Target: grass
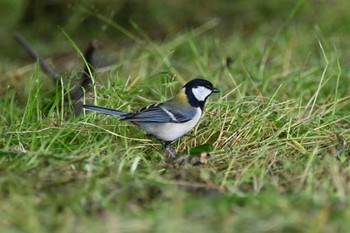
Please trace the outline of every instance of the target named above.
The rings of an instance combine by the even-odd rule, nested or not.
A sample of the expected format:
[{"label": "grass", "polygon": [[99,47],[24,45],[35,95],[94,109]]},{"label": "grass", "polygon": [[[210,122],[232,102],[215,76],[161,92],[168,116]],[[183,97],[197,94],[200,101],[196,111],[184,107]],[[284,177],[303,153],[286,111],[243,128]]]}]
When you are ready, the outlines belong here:
[{"label": "grass", "polygon": [[[221,94],[211,96],[203,117],[196,128],[173,144],[177,151],[188,151],[197,146],[208,144],[213,146],[209,163],[201,166],[174,166],[168,163],[160,145],[144,136],[143,132],[134,126],[109,116],[87,113],[77,117],[67,117],[60,107],[60,98],[47,95],[48,89],[52,89],[37,65],[17,68],[15,64],[2,64],[6,86],[1,88],[0,155],[0,232],[303,232],[346,232],[349,227],[350,167],[346,142],[349,138],[348,50],[348,37],[339,33],[325,34],[322,28],[296,22],[291,20],[277,26],[273,25],[261,26],[248,36],[242,31],[220,37],[215,30],[221,23],[212,21],[187,32],[181,33],[162,42],[153,40],[135,24],[132,37],[137,39],[138,45],[124,48],[118,52],[118,64],[96,73],[97,104],[130,111],[157,101],[163,101],[173,96],[185,81],[200,75],[211,81],[221,90]],[[47,113],[42,113],[41,108],[49,98],[54,98],[56,105]]]}]

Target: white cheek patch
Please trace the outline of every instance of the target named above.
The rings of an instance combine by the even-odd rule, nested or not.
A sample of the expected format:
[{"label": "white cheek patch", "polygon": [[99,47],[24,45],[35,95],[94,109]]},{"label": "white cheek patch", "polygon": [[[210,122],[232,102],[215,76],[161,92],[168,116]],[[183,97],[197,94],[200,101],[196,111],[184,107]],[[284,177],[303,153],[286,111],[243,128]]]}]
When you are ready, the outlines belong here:
[{"label": "white cheek patch", "polygon": [[192,88],[192,92],[195,97],[198,101],[204,101],[212,92],[211,90],[205,87],[201,86],[194,88]]}]

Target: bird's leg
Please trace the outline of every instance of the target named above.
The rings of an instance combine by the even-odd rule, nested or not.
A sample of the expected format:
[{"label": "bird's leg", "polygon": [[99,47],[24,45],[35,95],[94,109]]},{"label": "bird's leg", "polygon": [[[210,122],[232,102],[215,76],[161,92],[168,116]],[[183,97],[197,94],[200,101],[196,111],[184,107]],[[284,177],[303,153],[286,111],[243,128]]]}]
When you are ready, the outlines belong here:
[{"label": "bird's leg", "polygon": [[175,150],[171,148],[171,141],[167,141],[163,142],[163,143],[165,147],[165,152],[166,152],[172,156],[173,157],[177,157],[177,154]]},{"label": "bird's leg", "polygon": [[149,134],[146,134],[146,136],[151,137],[153,137],[157,139],[159,143],[160,142],[163,146],[164,144],[165,149],[164,151],[169,154],[174,158],[177,157],[178,154],[177,154],[175,150],[171,148],[171,145],[172,141],[164,141],[157,138],[153,135]]}]

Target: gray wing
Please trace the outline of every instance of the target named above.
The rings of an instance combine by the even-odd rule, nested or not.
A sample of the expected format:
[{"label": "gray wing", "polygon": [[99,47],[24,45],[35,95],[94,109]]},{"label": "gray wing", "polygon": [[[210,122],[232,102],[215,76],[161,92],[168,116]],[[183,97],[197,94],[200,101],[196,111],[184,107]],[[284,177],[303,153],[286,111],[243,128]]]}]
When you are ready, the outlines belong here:
[{"label": "gray wing", "polygon": [[165,123],[170,122],[177,123],[181,123],[186,122],[192,119],[196,113],[195,109],[189,109],[189,111],[185,111],[184,110],[185,114],[178,111],[172,109],[166,108],[164,107],[167,107],[162,103],[158,104],[154,104],[141,109],[137,112],[133,113],[130,113],[121,119],[137,123],[138,122],[142,122]]}]

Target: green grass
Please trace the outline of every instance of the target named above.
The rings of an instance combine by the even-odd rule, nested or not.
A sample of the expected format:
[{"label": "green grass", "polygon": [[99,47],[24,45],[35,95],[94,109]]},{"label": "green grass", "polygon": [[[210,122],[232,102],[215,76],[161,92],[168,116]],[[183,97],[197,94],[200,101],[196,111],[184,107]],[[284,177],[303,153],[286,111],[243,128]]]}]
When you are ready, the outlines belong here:
[{"label": "green grass", "polygon": [[[208,164],[197,166],[176,166],[169,164],[158,143],[145,137],[144,132],[132,125],[112,117],[88,112],[76,118],[68,117],[62,111],[60,98],[48,96],[48,89],[55,89],[47,82],[47,78],[36,65],[20,67],[15,63],[2,63],[1,68],[6,85],[1,88],[0,106],[2,110],[0,125],[0,232],[346,232],[349,227],[350,166],[347,146],[342,145],[349,140],[349,51],[347,28],[339,29],[333,34],[328,33],[329,22],[323,27],[330,16],[322,16],[320,24],[300,23],[291,8],[288,20],[274,24],[264,24],[248,34],[239,27],[233,34],[218,32],[220,25],[215,20],[191,30],[177,34],[163,41],[152,40],[137,24],[129,32],[137,39],[134,45],[115,51],[119,55],[117,64],[96,74],[97,103],[103,106],[131,111],[151,103],[165,100],[173,96],[183,83],[199,75],[211,81],[221,90],[221,94],[211,96],[199,125],[187,135],[176,141],[173,145],[177,151],[188,151],[192,148],[205,144],[214,146]],[[46,114],[40,109],[50,98],[54,98],[56,105]],[[65,40],[76,49],[74,40]],[[306,7],[300,12],[313,12]],[[306,19],[304,13],[299,19]]]}]

